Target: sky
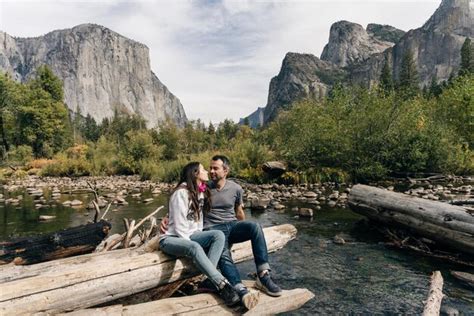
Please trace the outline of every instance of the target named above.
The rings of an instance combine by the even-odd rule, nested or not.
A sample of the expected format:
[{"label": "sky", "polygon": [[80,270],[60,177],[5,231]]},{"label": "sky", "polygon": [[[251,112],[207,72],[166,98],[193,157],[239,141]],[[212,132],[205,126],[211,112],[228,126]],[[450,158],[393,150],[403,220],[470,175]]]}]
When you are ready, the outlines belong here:
[{"label": "sky", "polygon": [[102,25],[124,36],[145,44],[149,49],[152,70],[158,77],[182,103],[189,119],[200,119],[204,122],[218,123],[227,118],[236,121],[266,104],[270,79],[278,74],[286,52],[309,53],[319,57],[329,37],[330,26],[335,22],[342,20],[354,22],[366,27],[368,23],[388,24],[406,31],[420,27],[435,11],[442,0],[401,1],[389,0],[324,0],[267,0],[263,1],[235,0],[209,0],[205,1],[171,0],[143,0],[129,1],[107,0],[0,0],[0,30],[16,37],[33,37],[43,35],[54,30],[71,28],[82,23],[93,23]]}]

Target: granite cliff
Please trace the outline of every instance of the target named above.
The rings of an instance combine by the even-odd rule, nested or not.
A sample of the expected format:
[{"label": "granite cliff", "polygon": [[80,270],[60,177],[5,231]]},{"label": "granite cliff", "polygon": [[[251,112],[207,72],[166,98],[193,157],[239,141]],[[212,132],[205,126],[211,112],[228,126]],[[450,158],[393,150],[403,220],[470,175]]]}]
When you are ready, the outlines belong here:
[{"label": "granite cliff", "polygon": [[34,38],[16,38],[0,31],[0,70],[9,73],[15,80],[25,82],[34,75],[38,66],[45,64],[49,66],[57,76],[63,80],[64,86],[65,103],[71,111],[83,115],[90,114],[98,123],[104,118],[113,116],[115,111],[130,114],[137,114],[146,119],[148,127],[153,127],[169,118],[182,127],[187,120],[183,107],[178,98],[173,95],[151,70],[150,66],[149,49],[145,45],[129,39],[102,26],[91,24],[84,24],[69,29],[53,31],[43,36]]},{"label": "granite cliff", "polygon": [[402,57],[409,49],[413,53],[418,69],[421,86],[429,84],[434,77],[439,81],[445,80],[458,71],[460,63],[460,48],[467,37],[474,38],[474,2],[467,0],[443,0],[437,10],[422,27],[405,32],[388,25],[369,24],[366,29],[357,24],[346,21],[335,22],[331,27],[328,44],[324,48],[320,58],[310,54],[288,53],[283,60],[279,74],[270,80],[268,99],[264,112],[263,125],[274,119],[280,110],[289,108],[294,101],[306,98],[318,98],[324,95],[335,82],[362,84],[366,86],[371,86],[378,83],[382,69],[387,59],[391,66],[394,79],[398,80]]}]

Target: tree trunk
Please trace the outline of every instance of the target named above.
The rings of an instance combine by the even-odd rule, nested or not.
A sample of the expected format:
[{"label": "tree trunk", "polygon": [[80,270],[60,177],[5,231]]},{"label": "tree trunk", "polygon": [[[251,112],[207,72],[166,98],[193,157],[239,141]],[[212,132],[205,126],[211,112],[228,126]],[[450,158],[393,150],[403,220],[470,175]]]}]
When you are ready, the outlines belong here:
[{"label": "tree trunk", "polygon": [[[80,310],[67,314],[73,316],[106,315],[106,316],[133,315],[235,315],[241,315],[241,311],[236,308],[230,308],[224,305],[223,301],[215,294],[199,294],[190,296],[169,298],[140,304],[123,306],[124,305],[115,305],[102,308]],[[298,309],[315,296],[313,293],[306,289],[297,288],[299,289],[283,290],[281,297],[271,297],[261,292],[259,301],[256,307],[244,314],[247,315],[273,315]],[[256,291],[254,288],[250,290]]]},{"label": "tree trunk", "polygon": [[11,262],[17,265],[21,265],[37,263],[86,253],[94,251],[97,245],[106,237],[111,226],[108,222],[102,220],[97,223],[88,224],[66,229],[56,232],[48,234],[21,238],[8,242],[4,242],[0,243],[0,264],[5,264]]},{"label": "tree trunk", "polygon": [[[122,249],[114,251],[90,254],[42,263],[29,266],[0,266],[0,314],[11,315],[18,315],[29,314],[41,311],[55,313],[90,307],[162,285],[193,276],[199,274],[189,259],[180,259],[176,260],[160,252],[147,253],[142,249]],[[273,251],[280,249],[296,236],[296,227],[287,224],[264,229],[268,250]],[[234,261],[238,262],[252,258],[252,250],[250,242],[235,244],[232,250]]]},{"label": "tree trunk", "polygon": [[464,208],[446,203],[424,199],[416,197],[364,185],[355,185],[352,189],[349,195],[349,205],[352,210],[365,216],[372,220],[383,223],[388,225],[399,226],[410,229],[420,235],[431,239],[458,251],[474,255],[474,215],[467,212]]},{"label": "tree trunk", "polygon": [[431,277],[431,282],[428,297],[424,307],[423,316],[438,316],[440,313],[441,302],[444,296],[442,292],[443,284],[443,278],[440,271],[434,271]]}]

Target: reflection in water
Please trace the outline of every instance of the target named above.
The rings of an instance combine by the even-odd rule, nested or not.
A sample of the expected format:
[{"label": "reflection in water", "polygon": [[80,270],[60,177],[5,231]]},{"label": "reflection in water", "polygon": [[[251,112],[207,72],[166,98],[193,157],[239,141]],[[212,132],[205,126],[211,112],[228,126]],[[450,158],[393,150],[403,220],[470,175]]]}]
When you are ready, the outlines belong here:
[{"label": "reflection in water", "polygon": [[[449,270],[459,270],[461,268],[405,252],[388,249],[381,244],[382,239],[379,235],[371,231],[369,226],[360,224],[362,217],[346,209],[331,209],[323,207],[321,211],[316,211],[313,221],[296,218],[290,211],[278,213],[271,210],[264,212],[251,212],[247,210],[247,219],[257,220],[264,226],[288,223],[295,225],[298,230],[298,237],[279,252],[270,255],[270,261],[277,281],[285,288],[305,287],[311,290],[316,296],[302,308],[289,314],[296,315],[337,314],[420,314],[429,288],[429,275],[434,270],[441,270],[445,281],[443,307],[455,308],[464,314],[474,314],[474,293],[449,276]],[[84,208],[92,199],[92,195],[62,195],[60,201],[78,199],[84,201],[84,207],[76,209],[65,207],[60,203],[52,207],[35,210],[33,198],[24,193],[24,200],[20,207],[10,205],[0,206],[0,239],[5,240],[11,235],[22,236],[50,232],[72,226],[84,224],[93,218],[94,212]],[[112,206],[107,216],[112,222],[112,233],[122,233],[124,229],[122,220],[124,217],[137,220],[147,215],[161,205],[166,206],[157,216],[163,217],[167,212],[168,195],[153,196],[153,202],[145,205],[141,200],[152,197],[149,192],[143,192],[140,199],[127,198],[129,206]],[[243,277],[255,270],[253,261],[238,264]],[[38,215],[55,215],[57,219],[47,222],[38,222]],[[347,241],[345,245],[337,245],[332,240],[337,233]],[[288,211],[293,206],[311,206],[288,202]],[[472,270],[461,269],[474,274]],[[45,193],[47,200],[50,193]]]}]

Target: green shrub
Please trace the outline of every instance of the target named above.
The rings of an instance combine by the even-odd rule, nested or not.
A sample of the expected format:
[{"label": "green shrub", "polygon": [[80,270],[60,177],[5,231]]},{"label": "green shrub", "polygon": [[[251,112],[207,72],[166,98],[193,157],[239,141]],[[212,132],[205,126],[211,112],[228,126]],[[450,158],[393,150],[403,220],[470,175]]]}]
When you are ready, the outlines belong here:
[{"label": "green shrub", "polygon": [[118,157],[118,150],[117,145],[113,142],[109,140],[104,136],[101,136],[97,142],[91,148],[87,154],[88,160],[90,160],[93,167],[93,173],[99,175],[113,175],[117,173]]},{"label": "green shrub", "polygon": [[87,176],[92,174],[92,164],[84,157],[76,157],[70,158],[70,151],[68,154],[62,153],[56,155],[53,162],[47,165],[40,171],[40,175],[45,176],[67,176],[71,177],[82,176]]},{"label": "green shrub", "polygon": [[16,147],[13,147],[7,154],[7,163],[14,166],[23,166],[27,164],[31,161],[33,160],[33,152],[31,147],[27,145],[20,145]]},{"label": "green shrub", "polygon": [[133,130],[126,133],[125,139],[127,140],[126,145],[120,147],[117,164],[119,173],[130,174],[135,174],[140,173],[140,166],[143,161],[154,162],[158,162],[162,155],[162,148],[154,144],[152,137],[148,131],[144,130],[133,131]]}]

